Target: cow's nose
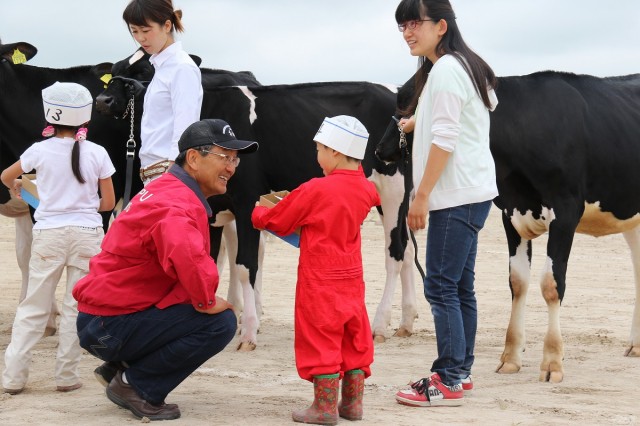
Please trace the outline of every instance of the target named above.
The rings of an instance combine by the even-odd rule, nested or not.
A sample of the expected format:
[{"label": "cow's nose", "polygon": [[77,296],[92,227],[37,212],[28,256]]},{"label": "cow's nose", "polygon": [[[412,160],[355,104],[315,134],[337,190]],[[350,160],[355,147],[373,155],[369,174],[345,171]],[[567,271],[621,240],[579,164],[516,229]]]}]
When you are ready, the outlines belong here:
[{"label": "cow's nose", "polygon": [[100,95],[96,98],[96,110],[101,113],[104,114],[109,114],[114,100],[112,96],[108,96]]},{"label": "cow's nose", "polygon": [[96,103],[98,104],[102,104],[106,106],[111,106],[111,105],[113,102],[113,98],[114,97],[110,96],[99,95],[96,99]]}]

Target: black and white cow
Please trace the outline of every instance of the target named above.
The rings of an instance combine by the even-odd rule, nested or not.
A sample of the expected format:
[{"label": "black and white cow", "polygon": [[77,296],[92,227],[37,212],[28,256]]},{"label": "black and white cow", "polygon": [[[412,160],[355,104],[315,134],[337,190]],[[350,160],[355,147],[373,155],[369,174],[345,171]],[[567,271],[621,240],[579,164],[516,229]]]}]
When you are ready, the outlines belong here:
[{"label": "black and white cow", "polygon": [[[235,264],[242,266],[238,274],[243,294],[244,306],[240,346],[255,348],[255,333],[259,325],[260,303],[256,300],[256,312],[252,311],[254,292],[259,269],[260,233],[253,228],[250,219],[252,209],[259,196],[272,190],[292,189],[313,177],[321,176],[321,170],[317,163],[313,138],[324,117],[344,114],[357,117],[369,131],[371,141],[377,141],[383,133],[386,120],[395,110],[395,94],[385,86],[363,82],[334,82],[252,87],[223,87],[205,90],[202,116],[222,118],[229,122],[238,136],[259,141],[261,145],[257,155],[248,156],[229,184],[226,197],[230,200],[237,226],[238,247]],[[373,156],[374,146],[373,142],[368,146],[363,165],[365,172],[377,185],[383,201],[385,231],[393,231],[394,241],[398,232],[389,225],[397,213],[403,185],[395,171],[388,170]],[[400,254],[390,253],[386,256],[388,269],[387,279],[394,282],[405,265],[404,259],[412,259],[411,251],[406,255],[407,242],[392,245],[390,232],[386,232],[386,246],[403,252]],[[411,334],[417,310],[410,311],[408,305],[403,314],[404,335]],[[405,273],[400,275],[403,285],[414,288],[410,261]]]},{"label": "black and white cow", "polygon": [[[514,373],[520,370],[522,363],[521,355],[525,348],[524,313],[529,282],[533,239],[548,232],[547,261],[541,284],[542,294],[547,304],[549,317],[540,370],[540,381],[560,382],[563,378],[563,344],[559,322],[559,308],[565,292],[567,264],[575,232],[596,236],[622,233],[630,248],[634,267],[636,298],[626,356],[640,356],[640,222],[640,74],[606,78],[547,71],[524,76],[498,78],[497,95],[500,103],[491,116],[491,151],[495,160],[499,195],[493,201],[501,211],[509,248],[509,280],[512,296],[512,309],[504,349],[497,372]],[[393,128],[383,139],[376,150],[384,160],[397,160],[400,156],[397,144],[398,130]],[[411,79],[404,87],[413,88]]]},{"label": "black and white cow", "polygon": [[[37,49],[30,44],[23,42],[9,44],[0,44],[0,126],[0,171],[18,160],[20,156],[32,143],[43,139],[41,132],[45,125],[43,112],[41,91],[55,82],[76,82],[88,88],[94,98],[103,92],[111,75],[113,64],[108,62],[93,66],[81,66],[64,69],[56,69],[30,66],[24,63],[37,53]],[[102,146],[107,150],[117,170],[112,178],[117,199],[123,195],[126,164],[126,145],[130,132],[129,122],[98,113],[94,107],[89,128],[88,139]],[[22,296],[26,295],[31,242],[31,229],[32,225],[27,204],[20,200],[10,199],[8,190],[0,190],[0,215],[16,218],[16,257],[22,273]],[[229,71],[213,70],[206,73],[209,84],[224,84],[255,81],[250,73],[240,73],[238,78],[232,78],[237,74]],[[140,185],[133,190],[141,189],[142,185],[138,178],[134,176],[133,182]],[[110,217],[105,213],[104,221],[107,228]],[[129,62],[129,58],[119,62]]]},{"label": "black and white cow", "polygon": [[[227,195],[210,199],[215,211],[231,209],[231,215],[236,221],[223,220],[217,224],[237,225],[237,230],[224,234],[231,239],[236,235],[239,242],[228,248],[235,267],[231,269],[233,276],[228,300],[238,306],[243,306],[240,349],[251,350],[255,348],[261,310],[259,295],[259,266],[262,252],[259,233],[251,226],[250,213],[259,196],[272,190],[293,189],[306,180],[321,175],[312,139],[325,116],[348,114],[358,117],[371,132],[370,141],[378,140],[388,117],[393,114],[395,107],[395,91],[377,84],[360,82],[316,83],[293,85],[261,86],[256,84],[227,87],[210,87],[203,78],[204,96],[201,118],[221,118],[229,122],[238,137],[260,141],[261,147],[258,154],[246,157],[229,184]],[[387,281],[395,282],[399,273],[404,286],[414,287],[411,266],[404,268],[404,258],[412,259],[411,246],[406,257],[403,251],[407,248],[406,231],[395,229],[396,220],[399,201],[393,198],[402,197],[402,182],[387,174],[395,172],[395,166],[386,166],[375,159],[371,143],[363,167],[379,187],[395,187],[381,192],[385,210],[389,214],[383,215],[383,223],[389,223],[386,246],[390,248],[387,257]],[[98,100],[98,107],[118,116],[124,111],[126,93],[122,86],[117,90],[110,88]],[[401,336],[411,334],[416,314],[415,304],[407,307],[407,313],[403,315]],[[382,336],[389,322],[387,317],[385,325],[377,328]],[[126,78],[142,78],[127,72]],[[239,287],[232,286],[236,279],[241,283]],[[110,100],[101,105],[103,99]]]}]

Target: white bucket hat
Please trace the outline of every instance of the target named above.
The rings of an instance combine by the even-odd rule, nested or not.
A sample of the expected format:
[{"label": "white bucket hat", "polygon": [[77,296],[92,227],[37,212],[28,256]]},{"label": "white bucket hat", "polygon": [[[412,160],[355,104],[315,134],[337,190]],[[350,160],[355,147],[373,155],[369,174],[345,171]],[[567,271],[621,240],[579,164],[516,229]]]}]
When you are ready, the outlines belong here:
[{"label": "white bucket hat", "polygon": [[359,120],[351,116],[342,115],[333,117],[325,117],[323,122],[313,140],[318,142],[339,152],[350,157],[362,160],[365,154],[369,134],[364,126]]},{"label": "white bucket hat", "polygon": [[42,90],[42,94],[45,117],[47,123],[70,126],[79,126],[89,121],[91,117],[93,99],[88,89],[81,85],[76,83],[65,83],[57,82],[52,85]]}]

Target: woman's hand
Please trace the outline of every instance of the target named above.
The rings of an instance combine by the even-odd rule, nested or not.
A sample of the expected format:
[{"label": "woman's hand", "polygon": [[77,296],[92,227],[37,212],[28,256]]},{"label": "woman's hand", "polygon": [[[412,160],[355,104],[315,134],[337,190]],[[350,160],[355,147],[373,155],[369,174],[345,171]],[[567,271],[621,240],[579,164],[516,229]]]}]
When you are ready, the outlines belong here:
[{"label": "woman's hand", "polygon": [[401,130],[406,133],[412,133],[415,127],[415,115],[412,116],[408,118],[404,118],[400,119],[398,125]]},{"label": "woman's hand", "polygon": [[408,212],[407,219],[407,223],[410,229],[413,231],[424,229],[426,226],[427,217],[428,213],[428,197],[415,196],[417,197],[412,201]]}]

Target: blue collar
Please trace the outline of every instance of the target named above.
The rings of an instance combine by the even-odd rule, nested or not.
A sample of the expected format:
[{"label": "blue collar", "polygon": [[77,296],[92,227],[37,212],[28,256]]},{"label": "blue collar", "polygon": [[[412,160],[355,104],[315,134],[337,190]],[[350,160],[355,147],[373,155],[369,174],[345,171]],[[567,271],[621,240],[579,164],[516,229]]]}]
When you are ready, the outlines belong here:
[{"label": "blue collar", "polygon": [[182,182],[189,188],[193,191],[202,203],[205,208],[208,217],[212,217],[212,210],[206,198],[203,194],[195,179],[186,172],[183,168],[176,164],[172,164],[168,171],[170,173]]}]

